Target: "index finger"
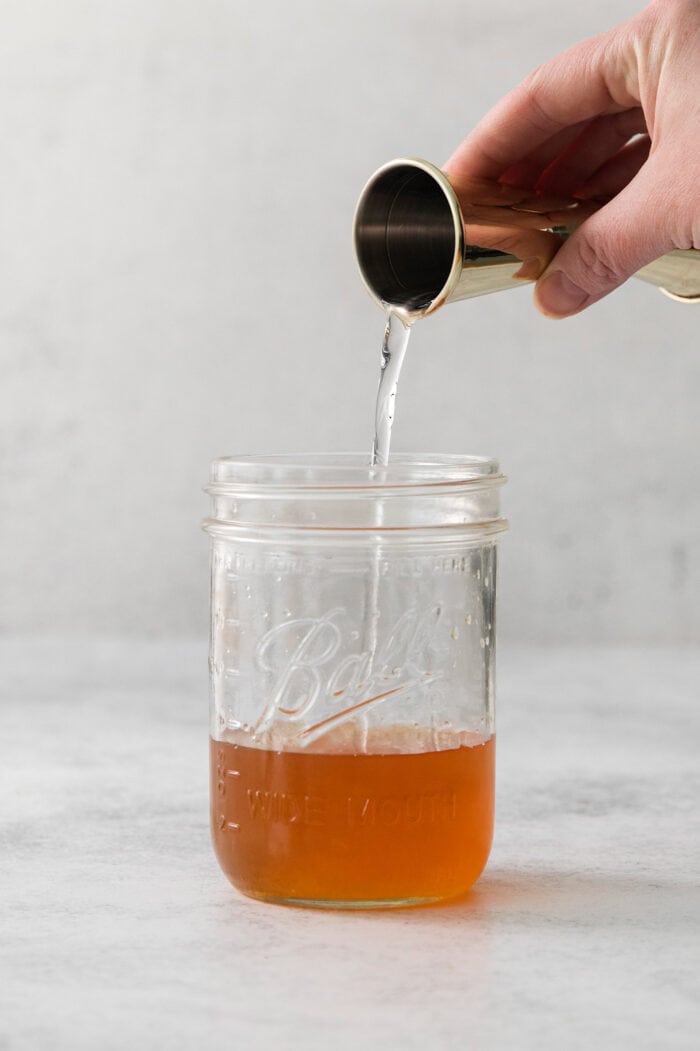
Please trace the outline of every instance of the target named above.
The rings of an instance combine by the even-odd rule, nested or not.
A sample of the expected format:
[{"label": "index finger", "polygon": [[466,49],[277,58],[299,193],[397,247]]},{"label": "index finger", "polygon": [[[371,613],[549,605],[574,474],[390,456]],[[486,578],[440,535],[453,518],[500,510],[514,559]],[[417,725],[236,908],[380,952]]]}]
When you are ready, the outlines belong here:
[{"label": "index finger", "polygon": [[445,170],[452,175],[467,175],[494,179],[563,129],[605,113],[618,112],[640,104],[632,92],[637,83],[634,49],[626,46],[627,35],[623,26],[577,44],[537,69],[498,103],[467,137],[445,165]]}]

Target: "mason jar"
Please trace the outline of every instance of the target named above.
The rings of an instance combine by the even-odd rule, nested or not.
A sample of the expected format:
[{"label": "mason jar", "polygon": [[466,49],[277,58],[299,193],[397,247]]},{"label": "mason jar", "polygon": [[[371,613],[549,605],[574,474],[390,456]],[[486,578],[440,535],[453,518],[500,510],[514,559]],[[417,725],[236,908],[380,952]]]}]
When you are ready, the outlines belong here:
[{"label": "mason jar", "polygon": [[244,894],[267,901],[316,907],[365,908],[425,904],[460,895],[478,878],[489,856],[494,814],[494,699],[496,544],[507,523],[500,515],[499,496],[504,479],[493,459],[464,456],[394,456],[387,467],[370,467],[364,454],[324,454],[311,456],[227,457],[213,461],[210,480],[211,512],[204,525],[211,538],[211,817],[214,848],[225,875]]}]

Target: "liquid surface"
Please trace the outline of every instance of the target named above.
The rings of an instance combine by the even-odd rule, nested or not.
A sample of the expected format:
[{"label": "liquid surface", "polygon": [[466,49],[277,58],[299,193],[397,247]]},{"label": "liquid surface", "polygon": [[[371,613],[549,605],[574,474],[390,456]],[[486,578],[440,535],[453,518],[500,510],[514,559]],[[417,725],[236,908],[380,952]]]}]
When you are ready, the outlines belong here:
[{"label": "liquid surface", "polygon": [[388,312],[381,354],[380,378],[375,411],[375,433],[371,457],[371,465],[387,466],[389,459],[392,427],[395,413],[395,404],[398,381],[410,336],[411,328],[396,314]]},{"label": "liquid surface", "polygon": [[[464,745],[465,735],[455,735],[456,747],[415,753],[282,752],[211,740],[212,830],[215,849],[222,868],[233,884],[249,896],[286,902],[366,905],[416,903],[453,897],[467,890],[480,875],[489,854],[493,828],[494,792],[494,738]],[[381,732],[390,739],[411,732],[399,727]],[[370,747],[381,743],[369,737]]]}]

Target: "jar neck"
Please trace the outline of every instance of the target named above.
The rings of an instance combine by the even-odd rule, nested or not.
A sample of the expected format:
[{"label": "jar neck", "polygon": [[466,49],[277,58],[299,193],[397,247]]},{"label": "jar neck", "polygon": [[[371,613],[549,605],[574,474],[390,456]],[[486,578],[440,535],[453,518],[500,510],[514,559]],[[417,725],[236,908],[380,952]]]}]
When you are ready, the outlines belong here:
[{"label": "jar neck", "polygon": [[310,457],[255,457],[223,458],[213,462],[208,490],[213,504],[204,528],[213,533],[233,530],[296,531],[333,534],[447,532],[484,536],[501,532],[508,526],[500,514],[500,490],[505,481],[493,459],[473,457],[398,457],[386,467],[371,467],[361,454],[329,454]]}]

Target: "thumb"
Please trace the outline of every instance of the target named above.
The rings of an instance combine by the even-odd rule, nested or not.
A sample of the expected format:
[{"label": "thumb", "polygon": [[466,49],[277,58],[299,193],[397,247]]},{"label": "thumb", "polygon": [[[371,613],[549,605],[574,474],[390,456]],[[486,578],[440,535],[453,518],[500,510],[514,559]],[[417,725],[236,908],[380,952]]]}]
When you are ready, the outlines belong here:
[{"label": "thumb", "polygon": [[672,224],[673,202],[670,197],[666,198],[662,189],[666,181],[654,171],[654,166],[647,162],[632,181],[610,202],[587,219],[566,241],[537,282],[535,293],[535,305],[547,317],[560,318],[576,314],[614,290],[637,271],[673,248]]}]

